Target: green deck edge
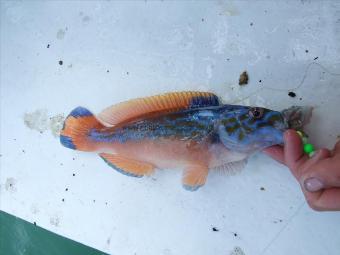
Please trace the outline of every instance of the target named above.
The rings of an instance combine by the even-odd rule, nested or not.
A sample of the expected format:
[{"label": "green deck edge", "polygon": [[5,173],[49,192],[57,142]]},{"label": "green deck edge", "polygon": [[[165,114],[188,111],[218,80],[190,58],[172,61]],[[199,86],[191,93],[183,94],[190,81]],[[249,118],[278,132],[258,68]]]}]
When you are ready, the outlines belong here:
[{"label": "green deck edge", "polygon": [[105,253],[72,240],[61,236],[14,216],[0,210],[0,254],[3,255],[56,255],[105,255]]}]

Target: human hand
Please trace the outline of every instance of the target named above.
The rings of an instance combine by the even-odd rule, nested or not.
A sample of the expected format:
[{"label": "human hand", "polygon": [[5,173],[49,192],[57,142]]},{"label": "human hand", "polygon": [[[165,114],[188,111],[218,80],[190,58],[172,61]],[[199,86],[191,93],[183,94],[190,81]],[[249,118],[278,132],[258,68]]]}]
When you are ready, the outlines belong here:
[{"label": "human hand", "polygon": [[319,150],[310,158],[304,153],[301,139],[295,130],[287,130],[284,135],[284,139],[285,143],[284,147],[278,146],[269,147],[264,150],[264,152],[279,162],[286,165],[300,184],[301,188],[308,203],[311,208],[318,211],[335,211],[340,210],[340,141],[338,141],[332,151],[324,148]]}]

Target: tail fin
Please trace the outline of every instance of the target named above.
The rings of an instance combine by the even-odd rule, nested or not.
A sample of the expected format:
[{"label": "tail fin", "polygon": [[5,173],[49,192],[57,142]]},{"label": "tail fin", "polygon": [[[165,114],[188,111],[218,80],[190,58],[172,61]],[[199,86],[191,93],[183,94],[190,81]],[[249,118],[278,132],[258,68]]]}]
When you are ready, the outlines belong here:
[{"label": "tail fin", "polygon": [[89,139],[89,134],[91,130],[95,129],[99,129],[104,127],[96,118],[90,111],[85,108],[81,107],[77,107],[69,114],[64,123],[63,129],[61,130],[60,139],[61,144],[66,147],[71,149],[85,151],[94,151],[96,148],[96,142]]}]

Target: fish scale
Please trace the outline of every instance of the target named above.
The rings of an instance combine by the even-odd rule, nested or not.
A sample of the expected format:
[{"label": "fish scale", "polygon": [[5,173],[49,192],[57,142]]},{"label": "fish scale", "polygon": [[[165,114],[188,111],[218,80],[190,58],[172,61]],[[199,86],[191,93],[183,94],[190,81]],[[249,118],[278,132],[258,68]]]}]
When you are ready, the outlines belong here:
[{"label": "fish scale", "polygon": [[179,112],[136,122],[117,129],[114,133],[103,133],[94,129],[90,135],[94,140],[104,142],[113,142],[115,141],[123,143],[129,141],[133,141],[147,139],[172,138],[173,139],[188,140],[192,139],[196,141],[202,141],[214,132],[214,123],[219,117],[219,110],[215,110],[216,112],[212,110],[204,110],[210,112],[212,116],[200,116],[201,110],[190,110],[192,111]]}]

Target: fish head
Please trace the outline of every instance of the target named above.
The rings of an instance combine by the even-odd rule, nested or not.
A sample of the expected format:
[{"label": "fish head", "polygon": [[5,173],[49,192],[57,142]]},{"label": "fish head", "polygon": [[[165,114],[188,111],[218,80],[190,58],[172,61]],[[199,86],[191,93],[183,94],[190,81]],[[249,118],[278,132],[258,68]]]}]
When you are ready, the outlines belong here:
[{"label": "fish head", "polygon": [[222,112],[221,119],[218,125],[218,131],[220,140],[228,149],[243,152],[251,152],[269,147],[273,145],[283,144],[283,134],[287,129],[292,128],[301,130],[304,125],[307,124],[311,116],[311,108],[294,106],[281,112],[260,107],[237,106],[235,107],[226,107],[225,111]]}]

